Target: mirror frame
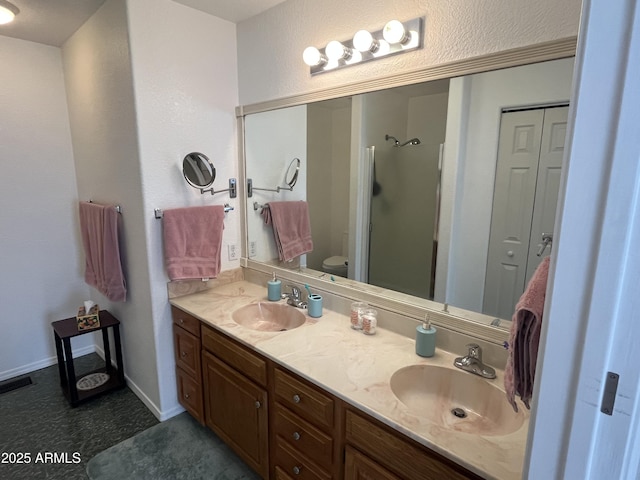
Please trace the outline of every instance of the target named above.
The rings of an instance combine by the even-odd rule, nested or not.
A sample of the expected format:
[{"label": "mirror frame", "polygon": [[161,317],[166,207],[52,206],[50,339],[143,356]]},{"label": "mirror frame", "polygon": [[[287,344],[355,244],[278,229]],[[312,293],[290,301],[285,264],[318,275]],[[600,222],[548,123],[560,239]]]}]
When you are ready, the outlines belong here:
[{"label": "mirror frame", "polygon": [[[576,56],[577,36],[561,39],[507,50],[490,54],[428,67],[413,71],[375,78],[360,82],[342,85],[322,90],[236,107],[236,116],[238,128],[238,145],[241,185],[246,186],[246,166],[244,120],[245,115],[360,94],[435,80],[450,78]],[[302,284],[306,283],[317,289],[351,299],[363,301],[421,322],[429,312],[432,324],[502,346],[508,339],[510,322],[495,325],[492,317],[479,313],[466,310],[348,279],[342,279],[337,283],[312,274],[282,267],[276,263],[257,262],[248,258],[248,200],[244,193],[241,197],[242,218],[241,233],[243,240],[241,266],[269,275],[275,272],[283,278]]]}]

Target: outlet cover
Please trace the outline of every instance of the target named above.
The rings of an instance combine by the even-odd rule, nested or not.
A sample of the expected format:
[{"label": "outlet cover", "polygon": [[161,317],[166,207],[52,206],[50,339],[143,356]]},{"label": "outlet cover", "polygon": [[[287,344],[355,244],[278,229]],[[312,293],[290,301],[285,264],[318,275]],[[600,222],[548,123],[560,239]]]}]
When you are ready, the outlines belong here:
[{"label": "outlet cover", "polygon": [[255,241],[250,241],[249,244],[249,258],[252,258],[256,256],[257,252],[257,242]]},{"label": "outlet cover", "polygon": [[228,260],[230,261],[237,260],[239,257],[239,249],[237,244],[229,244],[228,247]]}]

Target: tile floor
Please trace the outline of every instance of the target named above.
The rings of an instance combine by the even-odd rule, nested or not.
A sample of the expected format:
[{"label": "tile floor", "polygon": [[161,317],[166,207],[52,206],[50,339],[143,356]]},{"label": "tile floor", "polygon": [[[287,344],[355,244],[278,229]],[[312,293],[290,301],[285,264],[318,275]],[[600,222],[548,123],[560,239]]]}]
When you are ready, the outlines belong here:
[{"label": "tile floor", "polygon": [[[59,479],[70,480],[87,479],[85,471],[86,463],[98,453],[158,423],[156,418],[129,388],[113,391],[92,400],[75,408],[71,408],[60,388],[57,364],[29,374],[34,384],[0,395],[0,480]],[[74,364],[79,377],[81,373],[88,372],[105,364],[96,353],[76,358]],[[15,464],[16,454],[30,454],[30,464]]]}]

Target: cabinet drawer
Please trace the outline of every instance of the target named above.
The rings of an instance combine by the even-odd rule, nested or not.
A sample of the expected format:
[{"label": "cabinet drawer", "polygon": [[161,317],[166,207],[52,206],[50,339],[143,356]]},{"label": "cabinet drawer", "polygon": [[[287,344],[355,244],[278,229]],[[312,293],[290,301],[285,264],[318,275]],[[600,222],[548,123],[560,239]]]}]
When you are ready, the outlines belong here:
[{"label": "cabinet drawer", "polygon": [[247,349],[231,340],[223,334],[203,324],[202,327],[202,346],[211,353],[259,384],[265,387],[267,378],[267,366],[265,361],[258,356]]},{"label": "cabinet drawer", "polygon": [[378,463],[405,479],[410,480],[439,480],[443,479],[452,480],[472,479],[481,478],[468,471],[425,447],[419,446],[402,437],[401,434],[393,432],[379,424],[351,411],[346,411],[345,437],[347,442],[365,452]]},{"label": "cabinet drawer", "polygon": [[200,383],[201,375],[200,339],[175,324],[173,325],[174,334],[174,350],[176,366],[182,369]]},{"label": "cabinet drawer", "polygon": [[295,378],[291,375],[279,369],[275,369],[274,376],[274,391],[278,401],[285,405],[294,412],[305,419],[321,427],[332,428],[334,421],[334,403],[332,398],[322,393],[314,387]]},{"label": "cabinet drawer", "polygon": [[174,324],[175,324],[186,330],[195,336],[200,338],[200,320],[174,306],[171,306],[172,316]]},{"label": "cabinet drawer", "polygon": [[367,457],[351,447],[347,446],[345,450],[345,480],[367,480],[371,479],[380,480],[401,480],[400,478],[383,468]]},{"label": "cabinet drawer", "polygon": [[201,384],[197,382],[183,371],[182,369],[176,367],[176,372],[178,391],[178,399],[181,405],[197,420],[202,424],[204,424],[203,392]]},{"label": "cabinet drawer", "polygon": [[305,421],[301,418],[279,404],[275,405],[275,418],[273,424],[276,435],[316,463],[325,468],[330,469],[332,462],[333,442],[332,438]]},{"label": "cabinet drawer", "polygon": [[330,480],[331,476],[326,472],[314,464],[308,459],[294,449],[285,442],[278,438],[276,449],[276,468],[278,467],[286,474],[294,478],[304,480]]}]

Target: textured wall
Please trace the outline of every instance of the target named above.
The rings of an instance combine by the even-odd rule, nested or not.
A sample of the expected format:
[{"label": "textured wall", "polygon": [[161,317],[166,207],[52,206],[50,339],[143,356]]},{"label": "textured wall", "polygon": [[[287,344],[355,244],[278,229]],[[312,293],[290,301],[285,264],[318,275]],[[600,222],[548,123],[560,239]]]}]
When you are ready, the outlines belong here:
[{"label": "textured wall", "polygon": [[122,208],[123,242],[128,293],[127,302],[111,302],[91,288],[93,299],[122,321],[122,336],[125,372],[130,385],[152,410],[157,410],[160,401],[153,329],[153,320],[149,296],[150,281],[143,224],[143,215],[136,118],[125,0],[109,0],[62,46],[75,161],[79,199],[120,204]]},{"label": "textured wall", "polygon": [[147,271],[152,317],[146,336],[155,343],[155,350],[150,348],[142,353],[155,363],[157,370],[160,416],[166,418],[182,410],[177,402],[170,307],[167,301],[166,276],[162,246],[162,222],[154,218],[153,210],[198,205],[220,205],[227,202],[236,207],[235,211],[228,213],[224,221],[222,271],[239,267],[239,260],[228,261],[227,244],[240,245],[240,221],[239,198],[230,200],[228,193],[204,194],[186,183],[181,172],[182,160],[187,153],[194,151],[205,153],[215,165],[218,173],[213,187],[218,191],[227,188],[229,177],[238,177],[235,119],[234,109],[238,102],[237,87],[237,71],[234,24],[168,0],[128,0],[129,29],[139,144],[139,165],[141,176],[137,189],[142,192],[140,226],[145,232],[145,249],[141,252],[148,260]]},{"label": "textured wall", "polygon": [[[0,36],[0,155],[2,170],[0,177],[0,302],[3,310],[0,319],[0,380],[41,368],[56,362],[53,338],[50,322],[73,315],[76,309],[89,294],[89,288],[84,283],[84,261],[78,249],[79,233],[77,228],[76,185],[60,49],[21,40]],[[75,353],[93,351],[92,338],[88,335],[74,342]]]},{"label": "textured wall", "polygon": [[[289,0],[261,14],[238,24],[238,44],[240,100],[242,104],[248,104],[401,72],[517,47],[577,35],[581,0],[541,0],[534,2],[527,0],[515,0],[508,2],[497,0],[397,0],[392,2],[379,0],[325,0],[319,1]],[[425,17],[424,49],[312,77],[302,59],[302,51],[308,46],[324,47],[329,40],[347,40],[360,28],[376,30],[392,19],[407,20],[416,17]]]}]

